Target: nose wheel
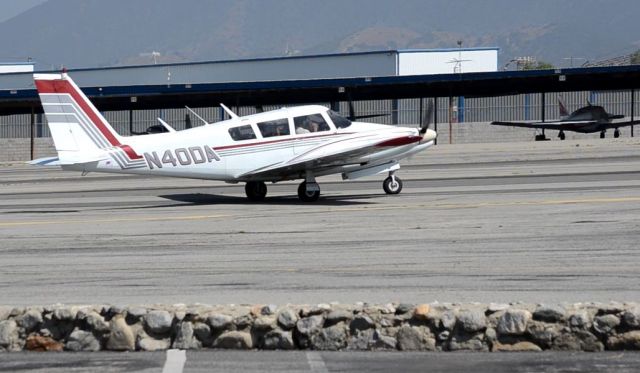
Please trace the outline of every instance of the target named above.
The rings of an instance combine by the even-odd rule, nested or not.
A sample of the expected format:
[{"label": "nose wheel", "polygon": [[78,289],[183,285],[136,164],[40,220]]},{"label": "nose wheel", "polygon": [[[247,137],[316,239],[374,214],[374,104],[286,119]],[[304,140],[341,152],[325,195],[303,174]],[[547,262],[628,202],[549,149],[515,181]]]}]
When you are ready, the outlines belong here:
[{"label": "nose wheel", "polygon": [[263,182],[258,182],[252,181],[246,183],[245,187],[245,191],[248,198],[251,201],[257,202],[262,201],[265,199],[267,192],[267,185]]},{"label": "nose wheel", "polygon": [[385,179],[383,183],[383,188],[386,193],[392,195],[398,194],[402,191],[403,185],[402,180],[398,177],[394,175],[391,175]]}]

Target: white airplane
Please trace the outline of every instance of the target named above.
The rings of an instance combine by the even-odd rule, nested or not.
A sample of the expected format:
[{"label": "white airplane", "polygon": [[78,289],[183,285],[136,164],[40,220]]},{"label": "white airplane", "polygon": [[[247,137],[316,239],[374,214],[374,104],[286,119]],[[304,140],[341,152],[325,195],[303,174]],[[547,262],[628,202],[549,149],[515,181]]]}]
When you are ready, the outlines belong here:
[{"label": "white airplane", "polygon": [[252,201],[262,201],[267,193],[266,183],[302,179],[297,194],[302,201],[312,202],[320,197],[320,189],[315,177],[340,173],[344,179],[353,179],[376,174],[389,173],[382,186],[387,194],[401,193],[402,180],[394,174],[400,168],[399,161],[433,145],[437,134],[428,128],[427,120],[417,129],[350,121],[323,106],[304,106],[287,108],[240,117],[224,106],[231,119],[177,132],[162,121],[168,132],[139,136],[123,137],[118,134],[67,74],[58,74],[34,74],[35,82],[58,155],[57,159],[35,160],[33,164],[57,164],[64,170],[164,176],[225,181],[229,183],[245,182],[246,195]]}]

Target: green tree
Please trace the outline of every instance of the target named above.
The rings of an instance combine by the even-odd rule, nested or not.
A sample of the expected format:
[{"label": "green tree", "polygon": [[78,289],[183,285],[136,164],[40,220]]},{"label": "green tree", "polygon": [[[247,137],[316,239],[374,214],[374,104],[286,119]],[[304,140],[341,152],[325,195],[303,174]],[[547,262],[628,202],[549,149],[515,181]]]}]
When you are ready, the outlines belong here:
[{"label": "green tree", "polygon": [[635,65],[640,64],[640,50],[637,50],[637,51],[631,54],[630,57],[630,64]]},{"label": "green tree", "polygon": [[522,65],[521,64],[521,69],[524,70],[544,70],[555,69],[554,65],[545,61],[536,61],[532,62],[529,62]]}]

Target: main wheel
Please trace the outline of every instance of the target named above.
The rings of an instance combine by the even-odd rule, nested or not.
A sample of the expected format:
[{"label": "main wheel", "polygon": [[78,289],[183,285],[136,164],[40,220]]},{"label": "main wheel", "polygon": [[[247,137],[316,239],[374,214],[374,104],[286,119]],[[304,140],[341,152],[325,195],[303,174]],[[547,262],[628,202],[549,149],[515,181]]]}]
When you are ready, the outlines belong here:
[{"label": "main wheel", "polygon": [[617,129],[615,129],[614,134],[614,138],[619,138],[620,136],[620,131]]},{"label": "main wheel", "polygon": [[320,191],[319,189],[315,191],[307,191],[307,185],[306,181],[300,184],[298,188],[298,195],[300,200],[304,202],[313,202],[318,200],[320,195]]},{"label": "main wheel", "polygon": [[604,139],[605,137],[605,131],[601,131],[600,136],[601,139]]},{"label": "main wheel", "polygon": [[562,140],[565,140],[566,136],[565,138],[565,133],[562,131],[560,131],[558,135],[558,136],[562,142]]},{"label": "main wheel", "polygon": [[397,176],[393,177],[393,178],[390,176],[384,180],[383,184],[383,188],[386,193],[391,195],[400,193],[403,187],[403,185],[402,180],[398,177]]},{"label": "main wheel", "polygon": [[246,183],[245,187],[245,191],[247,196],[249,200],[254,201],[261,201],[265,199],[267,192],[267,185],[263,182],[258,182],[252,181]]}]

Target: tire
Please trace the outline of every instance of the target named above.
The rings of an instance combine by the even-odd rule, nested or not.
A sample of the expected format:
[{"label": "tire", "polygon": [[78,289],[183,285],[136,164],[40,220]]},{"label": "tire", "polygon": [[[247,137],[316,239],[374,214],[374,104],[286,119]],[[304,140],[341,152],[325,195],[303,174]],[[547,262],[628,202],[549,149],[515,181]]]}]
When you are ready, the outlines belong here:
[{"label": "tire", "polygon": [[603,139],[605,138],[605,133],[603,130],[600,134],[600,138]]},{"label": "tire", "polygon": [[395,179],[395,184],[393,178],[391,177],[386,178],[383,183],[383,188],[386,193],[392,195],[399,194],[401,191],[403,187],[403,183],[401,179],[400,178],[396,176]]},{"label": "tire", "polygon": [[262,201],[265,199],[267,192],[267,185],[263,182],[257,182],[253,181],[251,182],[247,182],[245,186],[245,191],[247,198],[251,201],[257,202]]},{"label": "tire", "polygon": [[564,133],[564,132],[560,132],[558,136],[562,142],[563,139],[564,141],[566,137]]},{"label": "tire", "polygon": [[311,192],[308,192],[306,188],[306,182],[303,182],[299,185],[298,190],[298,196],[301,201],[306,202],[314,202],[318,200],[320,196],[320,190]]},{"label": "tire", "polygon": [[617,128],[614,132],[614,138],[619,138],[620,136],[620,132]]}]

